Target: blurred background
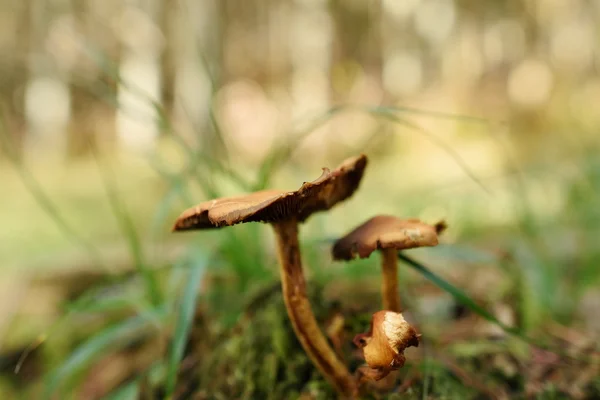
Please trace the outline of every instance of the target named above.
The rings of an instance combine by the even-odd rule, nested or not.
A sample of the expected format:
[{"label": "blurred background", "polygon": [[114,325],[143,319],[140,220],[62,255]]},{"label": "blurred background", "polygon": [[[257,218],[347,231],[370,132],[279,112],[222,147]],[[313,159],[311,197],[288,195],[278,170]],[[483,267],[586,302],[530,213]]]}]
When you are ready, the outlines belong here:
[{"label": "blurred background", "polygon": [[[597,339],[600,331],[597,314],[600,303],[600,206],[600,112],[599,2],[579,0],[476,1],[472,0],[262,0],[251,2],[224,0],[0,0],[0,323],[1,391],[20,393],[52,369],[80,365],[67,354],[104,325],[105,318],[72,319],[72,306],[96,288],[112,288],[126,299],[129,316],[155,309],[163,303],[176,308],[191,264],[202,266],[197,274],[201,298],[210,289],[217,312],[234,320],[241,306],[237,296],[276,276],[271,229],[257,224],[198,234],[172,235],[169,228],[182,210],[207,199],[270,187],[293,190],[350,156],[363,152],[371,159],[359,191],[349,200],[329,212],[316,215],[302,227],[310,277],[324,281],[378,279],[377,269],[364,267],[375,260],[353,262],[349,267],[331,262],[321,244],[377,214],[386,213],[433,222],[445,218],[449,226],[443,245],[422,253],[438,273],[480,300],[494,305],[517,293],[510,306],[514,324],[533,330],[548,319],[585,331]],[[16,375],[12,372],[25,348],[33,346],[40,354],[31,356],[29,369]],[[53,345],[34,345],[57,337]],[[170,325],[168,314],[158,326]],[[95,355],[81,364],[94,365]],[[432,302],[444,297],[435,291]]]}]

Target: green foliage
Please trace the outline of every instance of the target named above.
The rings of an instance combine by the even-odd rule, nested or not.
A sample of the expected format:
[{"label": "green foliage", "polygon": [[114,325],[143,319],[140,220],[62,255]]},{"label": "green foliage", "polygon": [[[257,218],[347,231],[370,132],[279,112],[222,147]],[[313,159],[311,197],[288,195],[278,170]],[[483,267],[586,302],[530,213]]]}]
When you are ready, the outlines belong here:
[{"label": "green foliage", "polygon": [[[78,231],[67,222],[59,208],[43,189],[38,181],[27,167],[25,163],[18,157],[16,149],[10,138],[10,134],[3,116],[0,112],[0,148],[10,161],[19,174],[23,183],[38,205],[52,220],[61,233],[73,243],[78,246],[84,249],[94,264],[100,267],[104,266],[98,249],[81,235]],[[3,104],[0,104],[0,111],[3,110]]]},{"label": "green foliage", "polygon": [[114,177],[108,166],[100,164],[97,154],[94,152],[100,169],[102,173],[103,181],[107,194],[108,199],[118,223],[121,229],[123,236],[127,243],[136,269],[144,279],[148,295],[155,306],[162,302],[162,294],[159,287],[158,282],[152,271],[148,267],[147,262],[145,261],[141,242],[136,228],[125,206],[118,195],[118,190],[115,185]]},{"label": "green foliage", "polygon": [[193,318],[197,305],[197,296],[198,290],[205,268],[205,264],[204,260],[195,260],[190,269],[182,299],[178,308],[178,316],[172,340],[171,348],[167,372],[166,389],[166,394],[168,397],[172,396],[175,390],[177,375],[184,350],[192,323]]},{"label": "green foliage", "polygon": [[73,390],[73,380],[77,378],[81,373],[95,361],[109,353],[117,350],[126,346],[132,341],[141,337],[153,330],[153,319],[162,320],[166,315],[166,308],[149,312],[151,319],[143,315],[130,318],[102,330],[91,337],[75,349],[59,368],[52,372],[47,379],[46,397],[50,398],[60,390],[64,393],[68,393]]}]

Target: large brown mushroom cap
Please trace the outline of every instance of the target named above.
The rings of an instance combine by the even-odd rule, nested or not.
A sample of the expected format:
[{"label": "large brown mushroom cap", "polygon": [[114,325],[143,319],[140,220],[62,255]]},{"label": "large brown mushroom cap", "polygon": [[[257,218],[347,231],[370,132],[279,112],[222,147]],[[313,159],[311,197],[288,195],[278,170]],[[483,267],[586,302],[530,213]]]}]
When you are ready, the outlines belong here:
[{"label": "large brown mushroom cap", "polygon": [[173,231],[194,230],[216,228],[248,222],[275,222],[294,217],[300,222],[305,221],[313,213],[330,209],[335,205],[351,196],[358,187],[363,175],[367,162],[367,157],[362,154],[356,157],[349,158],[332,171],[324,167],[321,177],[311,182],[305,182],[297,191],[265,190],[239,196],[222,198],[204,202],[183,212],[174,224]]},{"label": "large brown mushroom cap", "polygon": [[337,241],[333,247],[332,252],[334,260],[351,260],[357,255],[361,258],[367,258],[374,250],[393,248],[399,250],[428,246],[436,246],[438,242],[438,233],[445,229],[445,224],[441,222],[433,226],[422,222],[417,219],[400,219],[393,216],[381,215],[370,219]]}]

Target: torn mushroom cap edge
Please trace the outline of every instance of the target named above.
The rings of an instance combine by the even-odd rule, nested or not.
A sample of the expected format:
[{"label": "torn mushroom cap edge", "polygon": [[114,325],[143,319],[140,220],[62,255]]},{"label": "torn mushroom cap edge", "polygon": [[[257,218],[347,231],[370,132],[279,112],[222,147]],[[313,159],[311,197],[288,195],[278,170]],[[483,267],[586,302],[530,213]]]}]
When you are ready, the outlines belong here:
[{"label": "torn mushroom cap edge", "polygon": [[382,328],[388,340],[389,346],[397,353],[411,346],[418,347],[420,334],[419,336],[414,329],[404,318],[402,314],[390,311],[385,311],[384,318],[382,324]]},{"label": "torn mushroom cap edge", "polygon": [[184,211],[177,219],[172,227],[172,231],[180,231],[219,228],[247,222],[276,222],[293,216],[297,217],[299,222],[303,222],[313,213],[327,210],[353,195],[360,185],[367,163],[367,155],[362,154],[344,160],[334,171],[323,167],[321,176],[312,182],[304,182],[300,188],[295,191],[265,190],[237,196],[219,198],[203,202]]}]

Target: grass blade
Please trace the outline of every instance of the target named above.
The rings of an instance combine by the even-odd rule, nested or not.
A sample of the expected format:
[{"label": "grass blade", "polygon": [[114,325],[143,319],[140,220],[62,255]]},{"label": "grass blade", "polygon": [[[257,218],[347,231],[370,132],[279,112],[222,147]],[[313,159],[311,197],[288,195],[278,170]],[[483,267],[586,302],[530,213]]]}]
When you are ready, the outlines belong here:
[{"label": "grass blade", "polygon": [[446,151],[448,155],[450,155],[461,169],[479,186],[487,193],[490,194],[490,191],[475,174],[456,151],[449,145],[441,140],[419,125],[405,118],[401,118],[390,112],[376,108],[368,109],[368,110],[372,115],[380,116],[398,124],[420,133],[428,138],[438,146]]},{"label": "grass blade", "polygon": [[130,400],[147,399],[149,396],[144,389],[150,389],[155,385],[163,381],[164,375],[164,364],[161,362],[155,362],[151,366],[139,373],[139,375],[133,379],[124,383],[102,398],[102,400]]},{"label": "grass blade", "polygon": [[437,286],[450,294],[459,302],[481,317],[497,325],[507,332],[518,336],[522,338],[526,338],[518,328],[508,326],[500,321],[491,313],[479,305],[467,294],[460,289],[450,283],[434,273],[426,267],[420,263],[399,252],[398,254],[398,258],[408,264],[426,278]]},{"label": "grass blade", "polygon": [[273,145],[270,151],[265,157],[259,169],[258,177],[252,190],[262,190],[268,185],[272,176],[272,171],[276,170],[288,160],[296,149],[311,133],[331,119],[335,115],[347,109],[347,107],[339,106],[331,108],[311,121],[312,122],[298,132],[283,136],[292,136],[281,143]]},{"label": "grass blade", "polygon": [[[84,51],[89,60],[95,64],[112,85],[105,85],[99,97],[115,107],[120,108],[118,100],[117,87],[130,93],[151,106],[154,111],[152,118],[159,128],[186,153],[191,172],[196,174],[196,179],[205,192],[212,198],[219,197],[217,190],[205,181],[211,176],[212,169],[225,173],[236,183],[243,187],[250,187],[242,176],[224,166],[212,156],[212,149],[208,149],[201,152],[195,152],[175,130],[172,124],[167,111],[161,103],[143,89],[123,79],[115,62],[106,56],[104,52],[92,43],[86,41]],[[204,163],[210,171],[204,177],[199,174],[198,167],[199,163]],[[142,119],[141,114],[136,119]]]},{"label": "grass blade", "polygon": [[497,124],[498,122],[491,121],[485,118],[471,116],[469,115],[448,113],[444,112],[423,110],[421,109],[409,107],[387,106],[378,106],[376,107],[369,107],[370,110],[391,113],[400,113],[426,116],[432,118],[468,122],[487,125]]},{"label": "grass blade", "polygon": [[182,207],[193,203],[193,197],[188,187],[188,183],[185,178],[183,173],[179,172],[172,172],[168,170],[158,158],[149,158],[148,162],[150,166],[169,186],[163,197],[156,206],[156,210],[153,216],[152,228],[151,231],[155,233],[160,231],[162,233],[165,223],[170,216],[171,207],[177,197],[182,203]]},{"label": "grass blade", "polygon": [[135,381],[129,382],[121,387],[112,392],[106,396],[101,399],[103,400],[135,400],[140,399],[139,392],[140,392],[139,387],[139,383],[136,379]]},{"label": "grass blade", "polygon": [[498,264],[502,257],[500,254],[496,254],[490,251],[486,251],[463,245],[451,244],[440,244],[428,250],[435,255],[446,259],[450,259],[475,264],[479,263],[484,264],[486,263],[491,264]]},{"label": "grass blade", "polygon": [[[52,395],[64,385],[69,383],[75,376],[83,371],[96,360],[100,357],[105,356],[108,352],[117,350],[125,346],[132,340],[139,337],[140,334],[154,327],[153,321],[151,321],[145,316],[137,316],[112,326],[101,331],[84,342],[75,349],[64,363],[47,378],[45,398],[52,398]],[[166,314],[164,309],[152,310],[152,316],[157,319],[162,319]]]},{"label": "grass blade", "polygon": [[196,306],[199,284],[202,278],[205,268],[207,259],[203,257],[199,259],[195,259],[189,271],[189,275],[182,299],[179,308],[178,317],[173,338],[169,360],[167,367],[166,396],[168,399],[172,396],[175,390],[177,375],[193,319]]},{"label": "grass blade", "polygon": [[119,197],[117,189],[114,182],[114,176],[108,166],[101,164],[97,150],[94,145],[90,144],[90,148],[92,149],[92,153],[97,163],[110,205],[116,218],[123,235],[126,240],[137,271],[139,271],[146,284],[146,287],[151,300],[154,305],[158,305],[162,302],[161,295],[158,283],[155,277],[148,268],[145,262],[141,242],[134,224],[124,205]]},{"label": "grass blade", "polygon": [[19,174],[22,182],[43,211],[51,218],[61,232],[68,240],[84,249],[94,264],[100,266],[107,271],[107,267],[103,262],[99,251],[90,243],[83,238],[62,216],[58,208],[42,188],[42,187],[18,156],[10,139],[4,116],[8,114],[4,109],[4,104],[2,104],[2,115],[0,115],[0,147]]}]

